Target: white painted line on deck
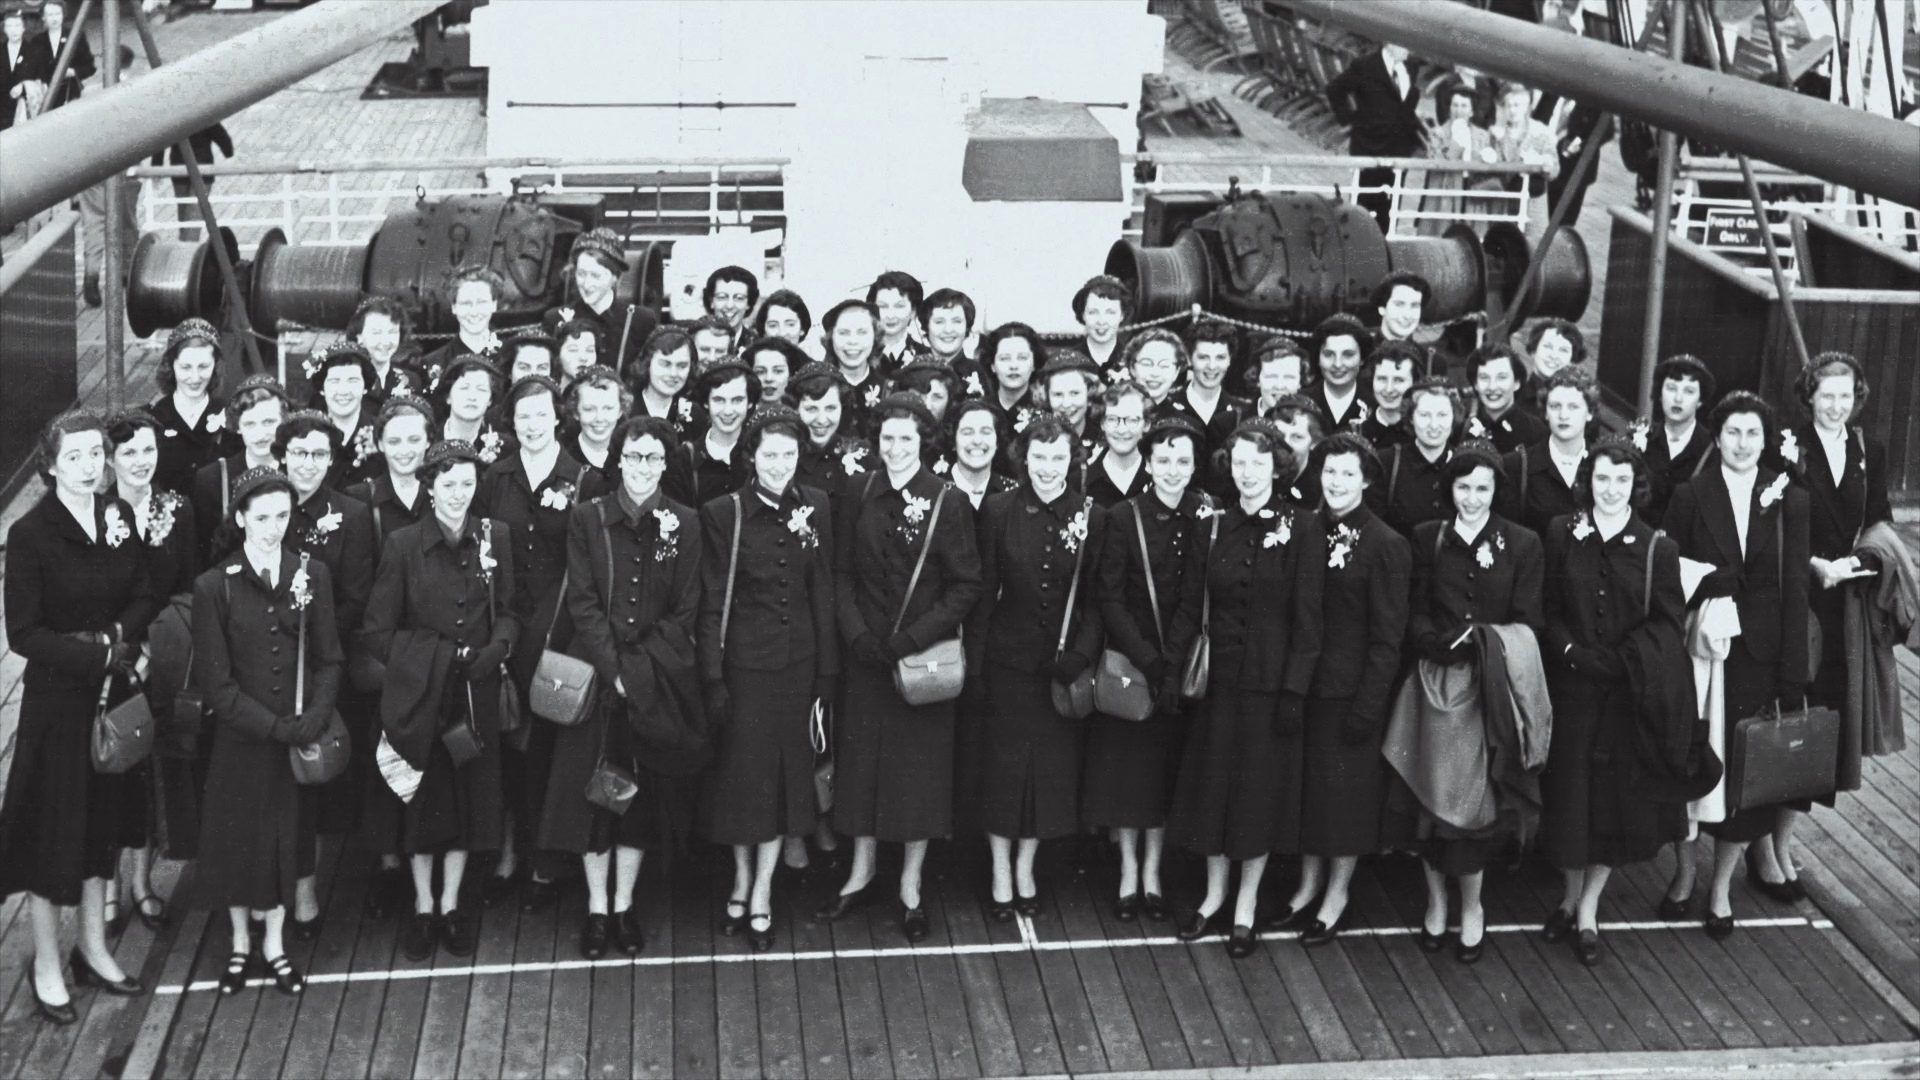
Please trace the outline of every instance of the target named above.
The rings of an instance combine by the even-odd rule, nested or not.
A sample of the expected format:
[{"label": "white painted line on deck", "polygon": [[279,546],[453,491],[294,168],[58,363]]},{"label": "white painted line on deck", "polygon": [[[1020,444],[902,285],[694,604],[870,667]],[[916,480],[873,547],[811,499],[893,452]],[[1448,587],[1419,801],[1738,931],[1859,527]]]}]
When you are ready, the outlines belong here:
[{"label": "white painted line on deck", "polygon": [[[768,963],[929,956],[959,956],[1036,951],[1063,951],[1189,945],[1173,936],[1103,939],[1040,940],[1030,917],[1015,917],[1022,941],[756,953],[742,952],[590,960],[586,959],[308,974],[307,985],[471,977],[606,968],[672,966],[720,963]],[[1735,919],[1739,928],[1801,928],[1832,930],[1831,920],[1796,917]],[[1695,920],[1667,921],[1656,920],[1599,923],[1602,932],[1700,929],[1701,923]],[[1341,937],[1408,937],[1418,932],[1415,926],[1343,929]],[[167,996],[218,990],[218,980],[210,979],[155,987],[155,995]],[[1499,924],[1486,926],[1486,934],[1538,932],[1544,928],[1539,924]],[[1299,931],[1283,931],[1256,935],[1262,941],[1284,941],[1299,938]],[[250,987],[273,986],[271,978],[255,978],[248,981]],[[1201,942],[1224,940],[1225,934],[1210,934]]]}]

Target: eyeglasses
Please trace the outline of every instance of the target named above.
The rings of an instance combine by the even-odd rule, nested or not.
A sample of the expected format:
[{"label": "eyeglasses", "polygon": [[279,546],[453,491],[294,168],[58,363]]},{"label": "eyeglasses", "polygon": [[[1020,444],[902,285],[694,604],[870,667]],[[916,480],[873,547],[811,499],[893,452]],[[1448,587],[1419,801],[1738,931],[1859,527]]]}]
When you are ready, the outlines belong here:
[{"label": "eyeglasses", "polygon": [[325,449],[313,450],[290,448],[286,451],[285,456],[288,461],[315,462],[325,462],[330,460],[332,455],[331,450]]},{"label": "eyeglasses", "polygon": [[1144,422],[1144,417],[1122,416],[1107,414],[1104,418],[1105,423],[1112,426],[1125,428],[1142,426]]},{"label": "eyeglasses", "polygon": [[639,467],[661,468],[666,464],[666,458],[664,454],[637,454],[629,453],[622,455],[621,460],[623,464]]}]

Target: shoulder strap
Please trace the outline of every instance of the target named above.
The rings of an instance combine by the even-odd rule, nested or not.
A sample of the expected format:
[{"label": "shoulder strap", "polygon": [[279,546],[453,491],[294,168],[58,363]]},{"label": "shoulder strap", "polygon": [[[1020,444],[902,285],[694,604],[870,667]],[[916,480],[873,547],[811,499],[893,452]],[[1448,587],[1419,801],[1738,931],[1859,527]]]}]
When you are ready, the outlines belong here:
[{"label": "shoulder strap", "polygon": [[[295,695],[294,705],[296,713],[303,711],[305,704],[304,684],[305,680],[305,664],[307,637],[307,610],[304,606],[300,608],[296,658]],[[311,555],[303,550],[300,554],[300,572],[306,572]]]},{"label": "shoulder strap", "polygon": [[1518,516],[1522,519],[1526,519],[1527,497],[1530,470],[1528,448],[1524,444],[1519,449],[1520,466]]},{"label": "shoulder strap", "polygon": [[615,355],[613,367],[617,372],[624,367],[626,360],[626,352],[635,311],[637,307],[637,297],[635,303],[630,303],[624,319],[623,327],[618,349]]},{"label": "shoulder strap", "polygon": [[1156,635],[1163,653],[1165,652],[1165,642],[1157,596],[1157,590],[1144,525],[1144,516],[1138,503],[1132,503],[1136,524],[1136,531],[1142,557],[1142,563]]},{"label": "shoulder strap", "polygon": [[917,559],[906,590],[903,595],[901,608],[893,627],[893,633],[899,632],[911,599],[922,573],[931,545],[937,523],[949,486],[942,486],[933,505],[921,551]]},{"label": "shoulder strap", "polygon": [[1069,633],[1073,609],[1076,602],[1080,575],[1086,548],[1090,545],[1090,512],[1093,506],[1092,497],[1087,497],[1083,504],[1082,514],[1087,516],[1089,529],[1087,536],[1082,537],[1079,545],[1076,549],[1069,592],[1066,602],[1066,609],[1063,614],[1060,634],[1056,649],[1056,658],[1063,653]]},{"label": "shoulder strap", "polygon": [[219,459],[221,517],[224,522],[230,510],[230,491],[229,464],[227,458],[223,457]]},{"label": "shoulder strap", "polygon": [[1390,471],[1389,483],[1385,493],[1384,506],[1390,510],[1393,505],[1394,495],[1397,489],[1397,479],[1404,455],[1405,444],[1395,445]]},{"label": "shoulder strap", "polygon": [[1208,631],[1210,627],[1210,612],[1211,596],[1210,587],[1207,582],[1207,571],[1210,571],[1210,560],[1213,550],[1217,545],[1220,518],[1222,511],[1213,507],[1211,501],[1203,496],[1203,503],[1210,511],[1210,530],[1207,565],[1203,570],[1202,584],[1203,592],[1203,607],[1201,621],[1202,632]]},{"label": "shoulder strap", "polygon": [[[384,530],[381,510],[377,501],[371,504],[370,508],[376,541],[376,559],[379,551],[384,545]],[[370,489],[370,494],[376,494]]]},{"label": "shoulder strap", "polygon": [[731,534],[730,553],[721,615],[719,649],[724,653],[730,617],[737,567],[744,509],[741,494],[736,491],[730,497],[735,511]]},{"label": "shoulder strap", "polygon": [[612,601],[615,582],[615,571],[614,558],[611,543],[609,518],[605,501],[600,501],[598,505],[600,524],[603,537],[603,545],[606,551],[607,565],[608,569],[606,606],[609,621],[612,617]]},{"label": "shoulder strap", "polygon": [[1659,540],[1666,535],[1663,530],[1656,530],[1648,545],[1643,586],[1643,620],[1650,614],[1651,598],[1651,586],[1653,573],[1655,550]]},{"label": "shoulder strap", "polygon": [[1448,519],[1442,518],[1439,522],[1439,527],[1436,531],[1432,557],[1437,561],[1441,552],[1446,530],[1449,526]]},{"label": "shoulder strap", "polygon": [[1785,509],[1783,504],[1780,511],[1776,516],[1776,542],[1777,584],[1783,591],[1785,586],[1784,563],[1784,525]]}]

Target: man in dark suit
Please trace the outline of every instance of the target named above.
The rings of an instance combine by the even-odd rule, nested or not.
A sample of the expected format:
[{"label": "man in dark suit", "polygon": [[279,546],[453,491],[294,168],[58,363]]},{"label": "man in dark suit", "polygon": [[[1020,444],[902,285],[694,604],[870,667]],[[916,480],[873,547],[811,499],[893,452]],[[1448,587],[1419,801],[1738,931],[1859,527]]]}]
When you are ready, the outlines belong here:
[{"label": "man in dark suit", "polygon": [[[1407,68],[1408,49],[1389,43],[1376,52],[1358,60],[1326,86],[1331,109],[1339,121],[1350,126],[1349,153],[1356,156],[1409,157],[1424,156],[1424,126],[1416,111],[1421,93]],[[1363,195],[1355,201],[1374,215],[1384,233],[1388,230],[1391,199],[1385,192]],[[1359,174],[1360,186],[1383,186],[1392,183],[1393,172],[1390,168],[1362,169]]]},{"label": "man in dark suit", "polygon": [[[217,122],[193,133],[188,138],[194,161],[201,166],[214,164],[213,148],[217,146],[228,159],[234,156],[234,147],[230,136],[222,124]],[[186,223],[201,221],[199,203],[192,199],[192,187],[187,176],[171,177],[176,199],[187,200],[176,204],[177,220],[182,223],[180,239],[190,241],[200,239],[202,235],[200,227],[186,227]],[[180,166],[183,162],[176,143],[153,155],[150,163],[155,166],[163,164]],[[217,178],[206,174],[203,178],[209,191]]]},{"label": "man in dark suit", "polygon": [[21,109],[29,109],[51,74],[40,67],[35,39],[28,38],[24,10],[13,5],[0,11],[0,85],[6,96],[0,100],[0,130],[10,129]]},{"label": "man in dark suit", "polygon": [[46,109],[53,109],[81,96],[84,81],[93,77],[97,69],[83,26],[68,27],[65,22],[67,11],[61,0],[49,0],[41,11],[44,33],[30,39],[29,44],[33,47],[46,79],[51,81],[61,52],[70,37],[74,40],[73,52],[64,76],[57,85],[50,86]]}]

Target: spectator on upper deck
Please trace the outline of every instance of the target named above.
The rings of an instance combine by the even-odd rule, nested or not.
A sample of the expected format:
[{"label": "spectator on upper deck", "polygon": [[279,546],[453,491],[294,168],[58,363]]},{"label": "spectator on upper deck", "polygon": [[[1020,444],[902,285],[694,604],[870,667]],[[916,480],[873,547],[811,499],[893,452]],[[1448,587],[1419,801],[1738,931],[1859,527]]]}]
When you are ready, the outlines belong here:
[{"label": "spectator on upper deck", "polygon": [[[1360,58],[1327,85],[1327,97],[1337,120],[1351,127],[1349,153],[1356,156],[1412,157],[1424,154],[1424,127],[1417,113],[1420,91],[1407,68],[1408,50],[1403,46],[1386,44],[1376,53]],[[1392,199],[1387,192],[1360,195],[1355,201],[1374,215],[1384,233],[1389,230]],[[1361,187],[1385,186],[1393,182],[1393,170],[1389,168],[1360,169],[1358,182]]]}]

